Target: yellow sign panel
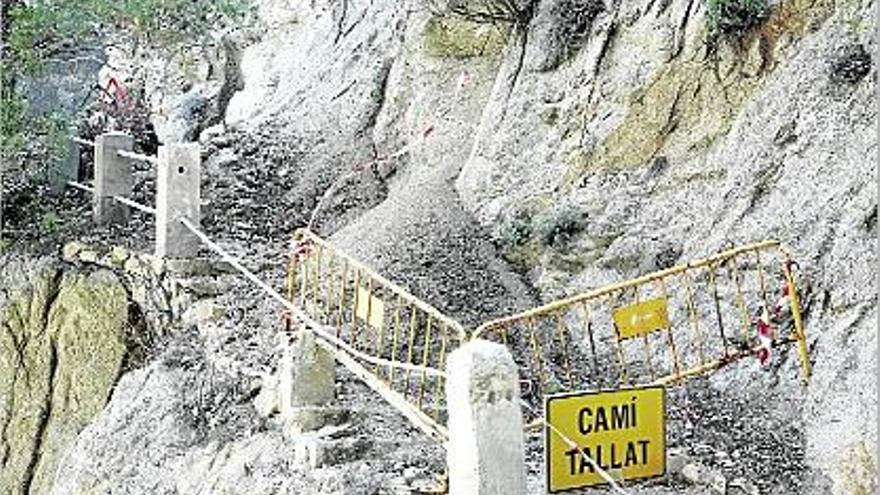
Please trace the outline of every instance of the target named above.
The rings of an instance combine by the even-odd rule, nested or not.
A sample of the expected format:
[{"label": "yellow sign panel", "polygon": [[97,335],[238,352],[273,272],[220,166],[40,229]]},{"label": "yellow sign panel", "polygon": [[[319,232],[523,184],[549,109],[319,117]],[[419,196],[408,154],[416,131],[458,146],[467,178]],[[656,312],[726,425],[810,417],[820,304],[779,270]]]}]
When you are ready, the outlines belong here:
[{"label": "yellow sign panel", "polygon": [[550,425],[545,428],[545,454],[548,491],[552,493],[602,484],[608,482],[588,459],[615,479],[628,480],[665,475],[665,388],[657,386],[605,392],[583,392],[552,395],[546,398],[545,409],[546,422]]},{"label": "yellow sign panel", "polygon": [[647,334],[657,330],[668,328],[667,300],[663,298],[656,298],[614,310],[613,318],[621,340]]},{"label": "yellow sign panel", "polygon": [[373,295],[367,290],[361,287],[358,287],[356,310],[356,316],[366,322],[371,326],[377,329],[383,328],[384,320],[384,302],[379,298]]}]

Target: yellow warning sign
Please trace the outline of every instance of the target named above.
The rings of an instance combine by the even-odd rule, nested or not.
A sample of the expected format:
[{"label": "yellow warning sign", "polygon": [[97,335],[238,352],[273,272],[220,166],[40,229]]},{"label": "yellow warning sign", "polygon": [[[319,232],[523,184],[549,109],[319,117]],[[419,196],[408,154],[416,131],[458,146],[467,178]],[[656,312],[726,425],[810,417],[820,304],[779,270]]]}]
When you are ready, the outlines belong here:
[{"label": "yellow warning sign", "polygon": [[358,289],[356,307],[356,316],[366,322],[371,326],[377,329],[383,328],[384,320],[384,304],[383,300],[373,295],[367,290],[359,286]]},{"label": "yellow warning sign", "polygon": [[614,310],[613,318],[621,340],[639,336],[658,330],[668,328],[667,300],[663,298],[656,298]]},{"label": "yellow warning sign", "polygon": [[607,483],[595,466],[607,472],[613,479],[628,480],[665,475],[665,388],[657,386],[605,392],[578,392],[547,396],[545,404],[545,458],[548,491],[552,493]]}]

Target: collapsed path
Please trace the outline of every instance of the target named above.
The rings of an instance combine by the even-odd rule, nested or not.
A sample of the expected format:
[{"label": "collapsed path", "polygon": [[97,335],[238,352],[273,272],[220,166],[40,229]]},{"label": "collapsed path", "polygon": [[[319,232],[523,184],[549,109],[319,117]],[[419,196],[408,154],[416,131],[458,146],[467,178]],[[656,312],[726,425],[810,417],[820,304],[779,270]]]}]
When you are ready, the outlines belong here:
[{"label": "collapsed path", "polygon": [[457,168],[453,164],[445,163],[436,167],[414,165],[409,168],[391,186],[386,200],[331,236],[331,242],[392,280],[402,284],[414,294],[471,329],[482,322],[534,305],[533,292],[497,253],[488,236],[464,209],[452,185]]}]

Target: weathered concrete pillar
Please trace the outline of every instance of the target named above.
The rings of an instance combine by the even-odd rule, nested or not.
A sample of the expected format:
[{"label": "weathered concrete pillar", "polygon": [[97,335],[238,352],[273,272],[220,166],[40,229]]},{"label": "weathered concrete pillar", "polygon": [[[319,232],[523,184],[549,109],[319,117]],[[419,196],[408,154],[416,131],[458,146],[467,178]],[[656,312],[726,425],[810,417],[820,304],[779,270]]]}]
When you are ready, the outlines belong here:
[{"label": "weathered concrete pillar", "polygon": [[74,181],[78,179],[78,173],[80,162],[81,145],[71,140],[68,140],[65,156],[56,163],[53,163],[50,167],[48,176],[50,189],[53,194],[61,194],[65,189],[68,181]]},{"label": "weathered concrete pillar", "polygon": [[192,258],[198,251],[199,239],[179,221],[183,217],[196,225],[200,224],[200,187],[201,169],[199,145],[195,143],[179,143],[160,147],[158,153],[158,162],[156,200],[156,256],[162,258]]},{"label": "weathered concrete pillar", "polygon": [[450,354],[447,363],[448,378],[446,388],[449,416],[448,420],[449,438],[447,453],[450,495],[525,495],[526,487],[523,422],[520,404],[520,391],[516,364],[506,346],[482,340],[475,340],[464,345]]},{"label": "weathered concrete pillar", "polygon": [[297,335],[297,339],[286,348],[279,372],[279,389],[280,413],[293,430],[300,432],[319,429],[332,420],[338,411],[329,407],[335,399],[335,389],[336,371],[334,358],[317,344],[315,335],[310,332],[302,330]]},{"label": "weathered concrete pillar", "polygon": [[93,217],[95,222],[101,224],[112,223],[123,223],[128,221],[130,214],[129,207],[114,200],[112,196],[130,197],[133,183],[131,160],[118,156],[118,150],[131,151],[133,148],[133,137],[120,132],[112,132],[97,136],[95,143],[94,169],[95,173],[94,184],[95,192],[93,198]]}]

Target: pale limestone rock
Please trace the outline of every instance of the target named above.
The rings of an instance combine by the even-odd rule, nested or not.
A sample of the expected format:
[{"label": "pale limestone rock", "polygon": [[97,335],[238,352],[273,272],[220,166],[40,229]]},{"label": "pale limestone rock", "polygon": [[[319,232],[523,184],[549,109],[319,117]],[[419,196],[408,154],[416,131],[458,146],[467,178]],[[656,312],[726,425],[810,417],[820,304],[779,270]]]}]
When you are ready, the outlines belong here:
[{"label": "pale limestone rock", "polygon": [[98,252],[94,250],[89,249],[85,249],[78,252],[78,257],[81,262],[91,264],[98,264],[99,262],[100,256]]},{"label": "pale limestone rock", "polygon": [[65,261],[70,262],[79,261],[79,253],[87,248],[86,245],[79,241],[72,241],[65,244],[62,249],[62,257]]},{"label": "pale limestone rock", "polygon": [[[213,323],[219,321],[225,314],[224,308],[218,305],[216,301],[211,299],[202,299],[188,306],[181,316],[183,324],[189,326],[193,325],[197,326],[208,323]],[[180,304],[180,307],[184,307],[184,304]]]}]

